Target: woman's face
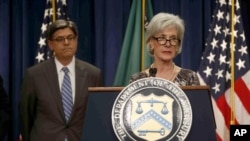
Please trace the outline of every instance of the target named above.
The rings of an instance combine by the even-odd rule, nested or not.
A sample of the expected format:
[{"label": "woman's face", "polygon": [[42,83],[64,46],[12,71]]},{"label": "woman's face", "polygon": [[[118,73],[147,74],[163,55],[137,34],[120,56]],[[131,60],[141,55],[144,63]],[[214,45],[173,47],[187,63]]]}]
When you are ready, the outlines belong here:
[{"label": "woman's face", "polygon": [[150,43],[151,49],[155,50],[154,51],[154,57],[155,61],[157,60],[166,61],[170,61],[174,59],[178,51],[180,43],[179,39],[177,37],[177,30],[174,25],[169,27],[167,27],[163,30],[157,34],[153,37],[151,38]]}]

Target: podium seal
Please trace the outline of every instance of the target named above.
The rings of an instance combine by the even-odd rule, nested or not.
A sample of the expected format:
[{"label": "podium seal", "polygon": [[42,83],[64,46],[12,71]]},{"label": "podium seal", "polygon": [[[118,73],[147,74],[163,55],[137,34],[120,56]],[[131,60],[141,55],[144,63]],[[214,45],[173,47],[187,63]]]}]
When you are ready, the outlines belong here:
[{"label": "podium seal", "polygon": [[153,77],[145,78],[133,82],[128,85],[120,92],[115,101],[113,105],[111,119],[112,117],[112,123],[113,129],[117,137],[121,141],[171,141],[183,141],[187,136],[190,130],[192,123],[192,109],[188,98],[181,88],[170,81],[159,78]]}]

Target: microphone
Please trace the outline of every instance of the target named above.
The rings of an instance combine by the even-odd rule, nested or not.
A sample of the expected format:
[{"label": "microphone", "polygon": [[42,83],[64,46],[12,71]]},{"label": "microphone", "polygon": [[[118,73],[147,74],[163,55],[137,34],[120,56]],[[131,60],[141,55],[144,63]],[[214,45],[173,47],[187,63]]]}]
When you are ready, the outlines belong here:
[{"label": "microphone", "polygon": [[157,72],[157,68],[150,68],[149,71],[149,76],[154,77],[155,77],[155,76]]}]

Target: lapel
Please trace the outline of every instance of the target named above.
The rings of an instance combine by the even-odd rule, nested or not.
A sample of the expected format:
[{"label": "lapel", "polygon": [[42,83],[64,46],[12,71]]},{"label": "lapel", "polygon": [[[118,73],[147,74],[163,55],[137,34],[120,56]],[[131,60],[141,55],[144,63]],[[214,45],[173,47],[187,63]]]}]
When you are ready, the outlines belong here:
[{"label": "lapel", "polygon": [[64,114],[61,97],[60,89],[58,81],[58,76],[56,67],[54,59],[55,58],[48,60],[48,64],[43,68],[45,69],[44,72],[47,82],[48,86],[50,87],[51,93],[53,96],[60,114],[63,118],[65,117]]},{"label": "lapel", "polygon": [[80,104],[81,106],[81,103],[83,99],[85,92],[86,91],[87,91],[88,86],[87,82],[89,81],[85,78],[87,78],[87,73],[86,69],[84,65],[80,63],[80,62],[76,57],[75,62],[76,60],[75,65],[75,100],[72,113],[71,114],[72,116],[75,112],[75,111]]}]

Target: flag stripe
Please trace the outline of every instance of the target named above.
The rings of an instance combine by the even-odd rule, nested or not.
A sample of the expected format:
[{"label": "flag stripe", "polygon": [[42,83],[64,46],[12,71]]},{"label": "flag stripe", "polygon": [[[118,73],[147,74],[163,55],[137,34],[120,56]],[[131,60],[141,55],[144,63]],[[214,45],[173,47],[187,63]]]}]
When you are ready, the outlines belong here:
[{"label": "flag stripe", "polygon": [[[236,101],[234,104],[233,106],[232,104],[231,97],[232,93],[231,95],[231,89],[230,87],[227,91],[226,89],[225,97],[226,95],[226,105],[228,106],[227,108],[229,109],[229,113],[227,114],[229,114],[227,119],[225,120],[227,121],[226,124],[229,130],[229,127],[231,123],[230,123],[231,121],[235,123],[236,125],[239,124],[236,118],[232,119],[230,118],[232,118],[231,115],[232,113],[230,112],[235,112],[236,107],[235,109],[235,107],[237,103]],[[234,101],[237,97],[236,93],[232,94],[234,95],[233,99],[234,97]],[[234,114],[235,116],[235,113]]]},{"label": "flag stripe", "polygon": [[250,89],[250,71],[247,72],[247,73],[243,75],[242,79],[245,83],[248,88],[249,91]]},{"label": "flag stripe", "polygon": [[[238,79],[235,83],[235,90],[240,100],[244,106],[245,107],[250,107],[250,101],[249,103],[250,97],[250,95],[246,95],[244,94],[250,93],[250,92],[246,84],[242,79]],[[250,108],[245,110],[249,111],[247,112],[250,113]],[[250,76],[248,77],[249,79],[250,77]]]},{"label": "flag stripe", "polygon": [[227,95],[223,94],[221,97],[216,100],[217,105],[219,109],[222,113],[224,117],[225,123],[227,126],[227,128],[229,128],[230,120],[230,110],[231,110],[228,104],[225,96]]},{"label": "flag stripe", "polygon": [[250,116],[248,112],[249,108],[246,108],[246,106],[244,106],[237,95],[236,94],[235,101],[236,105],[235,103],[235,109],[239,109],[241,110],[236,110],[235,112],[236,118],[238,122],[239,125],[239,123],[242,124],[250,124]]},{"label": "flag stripe", "polygon": [[[223,141],[224,138],[226,140],[229,140],[229,136],[228,136],[222,137],[224,136],[225,135],[229,135],[229,131],[227,127],[225,126],[224,122],[225,122],[223,114],[217,106],[216,100],[213,98],[212,97],[212,102],[214,113],[214,115],[216,123],[216,129],[217,137],[218,141]],[[223,139],[221,138],[223,137],[223,138]]]}]

